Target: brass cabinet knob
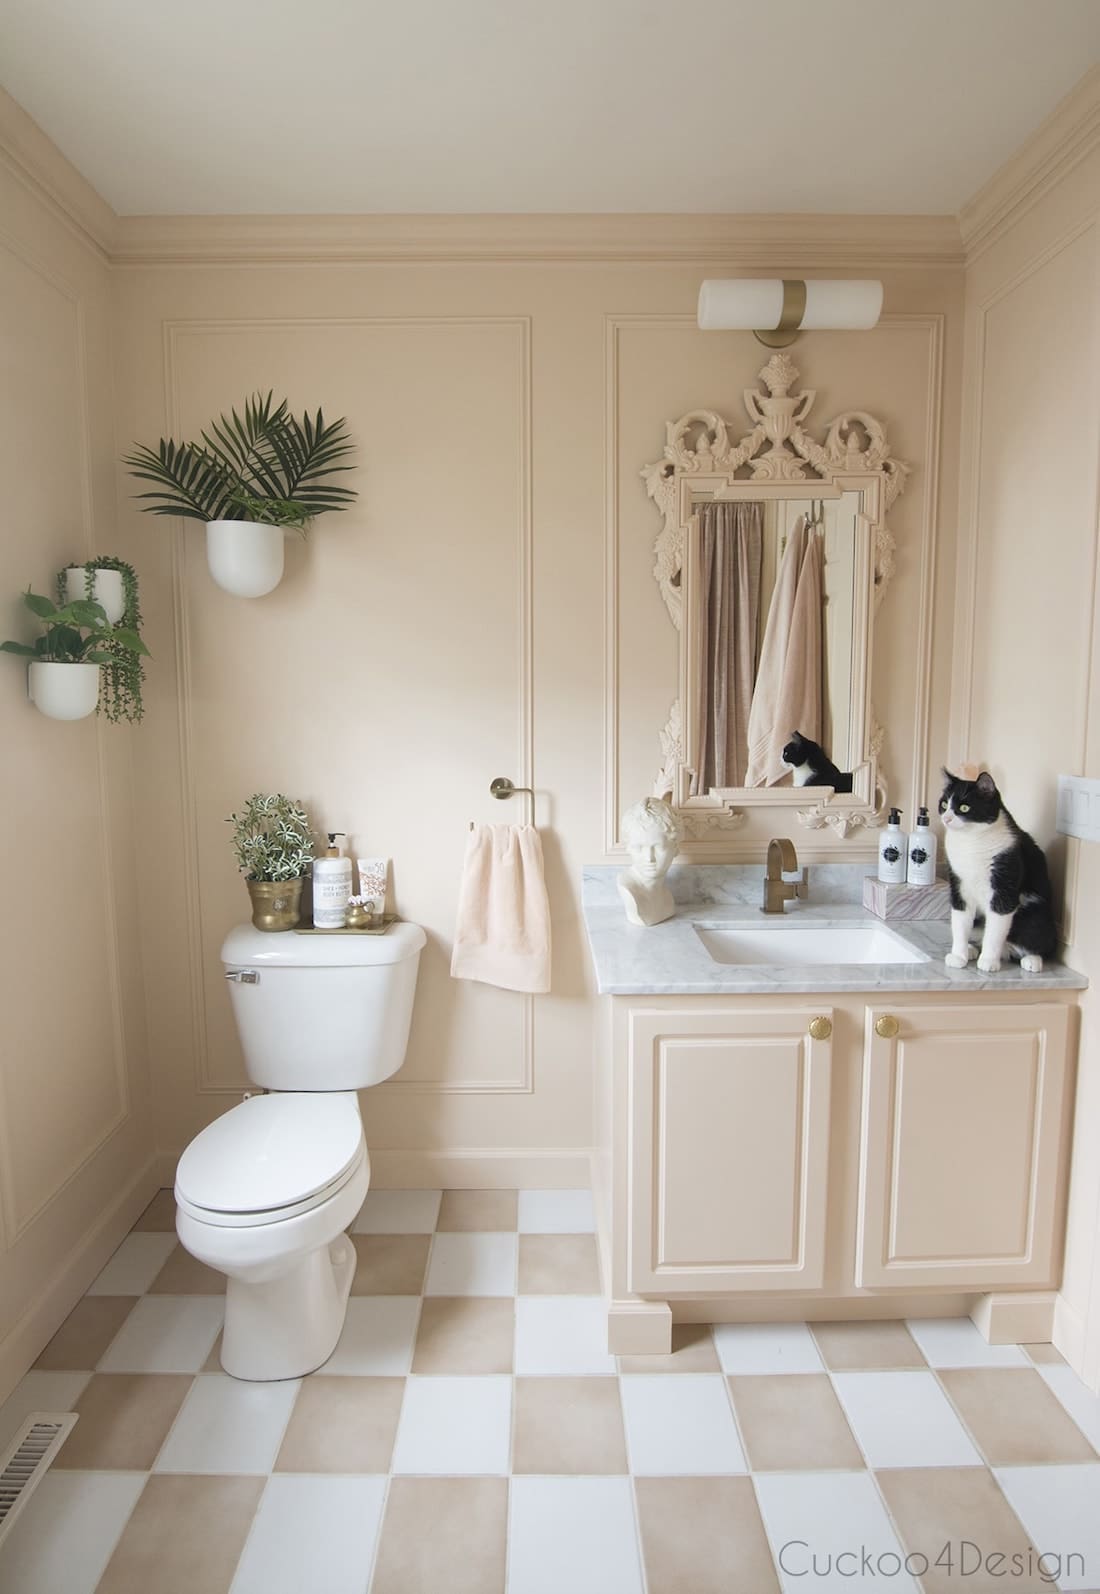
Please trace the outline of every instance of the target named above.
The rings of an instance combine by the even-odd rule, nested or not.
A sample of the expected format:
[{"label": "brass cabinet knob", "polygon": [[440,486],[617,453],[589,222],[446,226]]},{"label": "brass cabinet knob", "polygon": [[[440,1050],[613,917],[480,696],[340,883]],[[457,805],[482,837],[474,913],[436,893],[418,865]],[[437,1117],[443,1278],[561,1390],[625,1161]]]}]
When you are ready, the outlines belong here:
[{"label": "brass cabinet knob", "polygon": [[892,1039],[899,1033],[900,1025],[898,1019],[892,1015],[886,1014],[879,1017],[875,1023],[876,1034],[883,1039]]},{"label": "brass cabinet knob", "polygon": [[832,1022],[827,1016],[819,1015],[811,1019],[808,1027],[809,1035],[815,1040],[826,1040],[830,1038],[832,1033]]}]

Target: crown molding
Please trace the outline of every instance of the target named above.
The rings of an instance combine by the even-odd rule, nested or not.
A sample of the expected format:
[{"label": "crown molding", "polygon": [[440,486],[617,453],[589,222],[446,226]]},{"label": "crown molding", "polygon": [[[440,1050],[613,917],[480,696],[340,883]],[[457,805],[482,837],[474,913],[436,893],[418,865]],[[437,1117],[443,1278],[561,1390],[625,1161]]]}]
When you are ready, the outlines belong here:
[{"label": "crown molding", "polygon": [[0,163],[41,200],[56,218],[105,261],[111,259],[119,217],[111,207],[79,172],[22,107],[0,87]]},{"label": "crown molding", "polygon": [[1049,189],[1100,144],[1100,65],[1090,69],[1012,157],[965,203],[958,216],[967,266],[995,242]]},{"label": "crown molding", "polygon": [[473,262],[694,263],[789,272],[842,267],[868,271],[883,267],[961,267],[963,258],[957,221],[947,216],[908,216],[639,214],[599,215],[376,215],[198,216],[120,217],[111,259],[119,265]]}]

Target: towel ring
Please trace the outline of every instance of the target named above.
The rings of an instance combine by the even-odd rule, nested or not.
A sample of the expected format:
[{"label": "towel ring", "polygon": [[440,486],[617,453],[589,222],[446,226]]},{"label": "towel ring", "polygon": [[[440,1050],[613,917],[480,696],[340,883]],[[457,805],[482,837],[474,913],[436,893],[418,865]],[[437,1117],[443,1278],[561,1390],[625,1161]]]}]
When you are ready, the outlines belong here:
[{"label": "towel ring", "polygon": [[[527,794],[531,800],[531,823],[534,824],[534,809],[535,793],[533,788],[521,787],[516,786],[509,777],[496,777],[490,782],[489,790],[491,795],[498,800],[505,800],[520,794]],[[472,832],[475,827],[475,822],[471,821],[469,827]]]}]

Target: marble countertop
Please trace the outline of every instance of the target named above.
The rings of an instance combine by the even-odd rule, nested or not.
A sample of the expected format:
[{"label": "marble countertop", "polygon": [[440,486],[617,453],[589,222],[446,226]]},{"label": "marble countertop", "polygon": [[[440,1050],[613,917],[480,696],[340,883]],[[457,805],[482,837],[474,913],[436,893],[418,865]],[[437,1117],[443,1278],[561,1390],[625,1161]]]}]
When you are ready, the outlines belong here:
[{"label": "marble countertop", "polygon": [[[728,994],[813,993],[852,991],[1029,991],[1086,989],[1089,980],[1061,963],[1048,964],[1040,974],[1025,974],[1017,961],[1006,961],[997,975],[980,973],[972,963],[966,971],[948,968],[942,960],[950,945],[949,922],[942,920],[889,920],[888,930],[929,958],[917,963],[825,965],[806,967],[722,964],[712,960],[694,926],[758,928],[776,922],[747,899],[751,882],[758,903],[762,869],[737,870],[694,866],[673,883],[677,901],[676,916],[652,928],[629,925],[613,885],[618,869],[600,866],[584,870],[583,911],[600,994]],[[808,923],[884,924],[833,882],[822,893],[833,900],[814,902],[814,870],[810,871],[810,900],[788,903],[784,917]],[[698,901],[679,900],[685,892],[698,893]]]}]

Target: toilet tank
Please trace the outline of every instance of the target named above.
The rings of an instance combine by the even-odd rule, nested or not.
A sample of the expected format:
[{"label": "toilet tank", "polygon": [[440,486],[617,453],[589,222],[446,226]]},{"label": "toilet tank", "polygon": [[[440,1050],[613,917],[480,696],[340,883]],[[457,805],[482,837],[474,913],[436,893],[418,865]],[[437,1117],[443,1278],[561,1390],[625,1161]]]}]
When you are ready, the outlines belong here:
[{"label": "toilet tank", "polygon": [[420,926],[400,921],[382,935],[258,931],[249,923],[231,929],[220,952],[248,1076],[255,1084],[277,1091],[345,1091],[367,1087],[393,1075],[405,1059],[420,953],[427,937]]}]

